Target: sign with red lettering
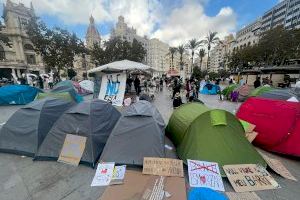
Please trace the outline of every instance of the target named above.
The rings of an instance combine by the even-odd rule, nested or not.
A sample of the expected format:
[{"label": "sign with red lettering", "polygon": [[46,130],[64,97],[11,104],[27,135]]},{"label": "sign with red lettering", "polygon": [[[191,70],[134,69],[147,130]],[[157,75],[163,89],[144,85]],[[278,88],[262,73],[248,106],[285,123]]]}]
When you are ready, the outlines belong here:
[{"label": "sign with red lettering", "polygon": [[268,172],[265,168],[259,165],[253,164],[243,164],[239,165],[227,165],[223,166],[223,168],[231,184],[236,192],[242,192],[255,191],[262,190],[275,189],[280,187],[279,185]]},{"label": "sign with red lettering", "polygon": [[187,160],[188,162],[188,166],[189,182],[191,187],[202,187],[209,188],[215,190],[221,191],[225,191],[224,188],[221,175],[219,169],[218,163],[212,162],[201,161],[193,160]]}]

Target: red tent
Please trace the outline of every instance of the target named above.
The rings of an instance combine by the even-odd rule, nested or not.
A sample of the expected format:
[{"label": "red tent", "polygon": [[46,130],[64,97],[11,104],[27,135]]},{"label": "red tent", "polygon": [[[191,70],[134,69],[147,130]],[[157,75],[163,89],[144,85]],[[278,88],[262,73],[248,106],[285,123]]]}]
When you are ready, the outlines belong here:
[{"label": "red tent", "polygon": [[237,117],[244,120],[256,125],[255,131],[259,133],[255,140],[254,139],[254,144],[264,149],[275,152],[285,154],[296,156],[300,157],[300,103],[290,102],[281,100],[277,100],[260,98],[252,97],[242,104],[237,113]]}]

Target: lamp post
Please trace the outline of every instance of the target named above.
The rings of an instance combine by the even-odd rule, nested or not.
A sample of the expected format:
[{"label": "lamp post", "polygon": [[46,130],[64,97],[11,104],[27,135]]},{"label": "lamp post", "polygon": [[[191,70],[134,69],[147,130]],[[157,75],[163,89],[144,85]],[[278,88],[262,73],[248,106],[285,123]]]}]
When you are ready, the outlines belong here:
[{"label": "lamp post", "polygon": [[85,74],[83,78],[85,79],[83,80],[87,80],[88,74],[87,76],[87,71],[86,58],[86,54],[84,53],[83,52],[82,57],[83,61],[82,59],[82,65],[85,70]]}]

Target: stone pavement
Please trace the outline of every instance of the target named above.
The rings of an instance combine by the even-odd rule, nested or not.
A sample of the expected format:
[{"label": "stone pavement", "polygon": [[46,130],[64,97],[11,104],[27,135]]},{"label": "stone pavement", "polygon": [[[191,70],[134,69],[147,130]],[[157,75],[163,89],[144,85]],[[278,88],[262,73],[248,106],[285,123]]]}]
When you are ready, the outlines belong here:
[{"label": "stone pavement", "polygon": [[[15,155],[5,154],[0,154],[0,200],[98,200],[105,188],[100,187],[90,187],[95,171],[94,169],[82,165],[75,167],[60,163],[51,161],[41,161],[33,162],[31,158],[23,157]],[[295,200],[300,199],[300,186],[299,182],[290,181],[279,176],[269,170],[272,175],[281,186],[281,189],[256,192],[263,200],[273,199],[280,200]],[[163,92],[157,93],[154,103],[162,115],[167,124],[172,112],[172,102],[170,98],[170,93],[165,87]],[[200,95],[200,99],[208,106],[214,108],[220,108],[225,109],[231,112],[235,112],[240,104],[224,101],[220,102],[217,96]],[[300,178],[300,161],[272,154],[268,154],[272,157],[275,157],[281,160],[294,176],[299,180]],[[0,124],[8,119],[20,106],[2,106],[0,109]],[[233,191],[227,179],[223,179],[226,191]],[[84,99],[91,99],[89,96]]]}]

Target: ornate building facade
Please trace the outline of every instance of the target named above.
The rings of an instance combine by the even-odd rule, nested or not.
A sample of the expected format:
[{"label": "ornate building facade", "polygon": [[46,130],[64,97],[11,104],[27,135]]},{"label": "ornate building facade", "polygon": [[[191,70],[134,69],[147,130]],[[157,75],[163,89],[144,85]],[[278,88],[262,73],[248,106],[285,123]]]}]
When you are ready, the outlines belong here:
[{"label": "ornate building facade", "polygon": [[100,46],[101,42],[101,37],[95,25],[94,19],[92,15],[90,18],[90,23],[87,30],[86,37],[86,46],[88,49],[92,49],[94,45],[95,44],[99,44]]},{"label": "ornate building facade", "polygon": [[12,78],[11,77],[12,74],[18,76],[16,77],[21,77],[21,74],[26,72],[33,73],[42,73],[45,71],[41,56],[35,53],[32,42],[30,41],[26,32],[26,27],[30,18],[35,15],[34,10],[32,3],[30,8],[26,7],[21,3],[17,4],[7,0],[6,4],[3,7],[3,11],[4,25],[2,28],[1,33],[9,38],[10,47],[7,45],[0,41],[0,77]]}]

